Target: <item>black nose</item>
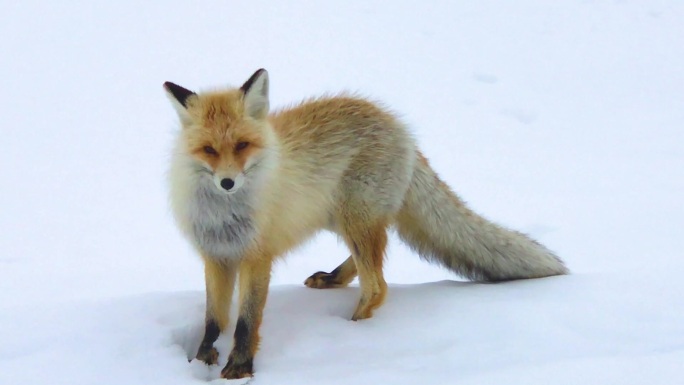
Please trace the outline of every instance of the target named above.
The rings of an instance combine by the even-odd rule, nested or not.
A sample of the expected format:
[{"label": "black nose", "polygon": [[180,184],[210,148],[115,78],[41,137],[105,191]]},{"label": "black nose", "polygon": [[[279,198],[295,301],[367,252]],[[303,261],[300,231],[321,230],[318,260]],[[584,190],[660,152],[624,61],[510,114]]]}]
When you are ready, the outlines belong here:
[{"label": "black nose", "polygon": [[225,189],[226,190],[230,190],[234,186],[234,182],[233,180],[228,178],[223,178],[220,183],[221,187]]}]

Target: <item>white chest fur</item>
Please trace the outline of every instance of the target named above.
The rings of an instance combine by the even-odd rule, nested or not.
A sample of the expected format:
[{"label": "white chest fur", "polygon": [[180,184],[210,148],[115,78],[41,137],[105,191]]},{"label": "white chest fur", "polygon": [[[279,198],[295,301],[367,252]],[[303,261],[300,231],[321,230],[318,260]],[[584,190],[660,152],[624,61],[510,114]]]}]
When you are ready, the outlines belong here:
[{"label": "white chest fur", "polygon": [[254,238],[255,230],[250,208],[246,203],[248,196],[247,188],[232,195],[227,195],[219,192],[213,183],[201,183],[195,192],[194,197],[190,202],[190,222],[192,226],[192,237],[196,245],[210,256],[220,258],[240,259],[241,254]]},{"label": "white chest fur", "polygon": [[[172,192],[171,196],[174,213],[180,227],[187,237],[205,256],[218,259],[226,259],[237,260],[241,258],[245,248],[252,243],[256,235],[256,230],[253,218],[253,209],[249,203],[252,194],[248,185],[231,195],[225,194],[217,189],[209,175],[202,172],[189,172],[195,175],[187,175],[188,169],[183,170],[172,170]],[[185,176],[180,178],[178,171]]]},{"label": "white chest fur", "polygon": [[180,135],[173,154],[169,175],[171,204],[175,218],[184,235],[207,257],[223,260],[236,260],[241,259],[247,247],[252,245],[259,235],[259,230],[255,220],[255,210],[264,186],[273,181],[279,158],[279,147],[272,131],[269,129],[264,131],[266,138],[261,154],[246,164],[243,175],[247,175],[244,184],[237,192],[229,195],[218,189],[213,180],[213,175],[206,166],[186,154],[183,149],[187,147]]}]

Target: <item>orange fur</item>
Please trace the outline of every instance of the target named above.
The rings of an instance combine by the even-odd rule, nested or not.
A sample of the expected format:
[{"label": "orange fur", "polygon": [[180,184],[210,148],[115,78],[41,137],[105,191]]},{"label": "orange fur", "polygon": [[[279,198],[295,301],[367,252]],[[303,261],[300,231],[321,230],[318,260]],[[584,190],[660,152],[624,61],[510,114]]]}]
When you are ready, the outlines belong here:
[{"label": "orange fur", "polygon": [[232,297],[236,275],[236,267],[228,264],[213,260],[214,259],[203,257],[205,272],[205,279],[207,295],[207,311],[217,322],[222,331],[228,326],[228,311]]},{"label": "orange fur", "polygon": [[238,378],[252,375],[252,361],[259,344],[259,332],[273,260],[286,254],[323,229],[332,231],[344,239],[352,255],[331,273],[317,272],[305,281],[308,287],[325,288],[345,286],[358,274],[361,294],[352,320],[370,318],[386,297],[387,287],[382,271],[389,227],[396,228],[401,238],[428,260],[437,262],[467,277],[492,281],[546,276],[568,273],[563,263],[546,248],[523,235],[492,223],[469,210],[431,168],[402,123],[389,111],[377,104],[351,95],[318,98],[269,114],[268,79],[265,70],[259,70],[239,89],[197,94],[171,83],[165,84],[183,125],[171,167],[171,198],[174,214],[181,230],[200,251],[206,263],[207,295],[207,318],[205,335],[197,357],[212,364],[216,356],[213,343],[227,324],[227,312],[235,276],[235,269],[239,269],[239,314],[234,335],[234,345],[221,377]]},{"label": "orange fur", "polygon": [[[251,125],[245,121],[242,105],[242,93],[234,92],[218,92],[205,95],[202,99],[190,99],[188,110],[192,119],[191,123],[186,123],[184,127],[188,139],[186,151],[211,166],[214,171],[222,168],[232,168],[236,171],[242,171],[248,159],[263,149],[263,139],[259,132]],[[238,151],[235,146],[241,142],[249,143],[248,147]],[[216,155],[207,154],[204,150],[205,145],[216,150]]]}]

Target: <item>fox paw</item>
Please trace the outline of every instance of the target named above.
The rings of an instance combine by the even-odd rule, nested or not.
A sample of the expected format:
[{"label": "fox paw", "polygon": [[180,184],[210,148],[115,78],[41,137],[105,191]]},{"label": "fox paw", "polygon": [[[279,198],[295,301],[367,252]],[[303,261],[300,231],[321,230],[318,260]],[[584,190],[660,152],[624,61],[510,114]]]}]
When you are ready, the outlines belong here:
[{"label": "fox paw", "polygon": [[211,347],[210,349],[200,349],[197,354],[195,358],[203,362],[208,365],[213,365],[217,364],[219,354],[215,347]]},{"label": "fox paw", "polygon": [[353,315],[351,319],[353,321],[357,321],[370,318],[372,317],[372,309],[368,308],[364,309],[360,309],[362,310],[357,309]]},{"label": "fox paw", "polygon": [[253,368],[252,359],[245,362],[237,363],[230,359],[227,364],[221,372],[221,377],[225,379],[236,379],[249,377],[253,377]]},{"label": "fox paw", "polygon": [[338,287],[341,285],[335,280],[336,276],[334,274],[321,271],[315,273],[306,279],[304,283],[307,287],[321,289]]}]

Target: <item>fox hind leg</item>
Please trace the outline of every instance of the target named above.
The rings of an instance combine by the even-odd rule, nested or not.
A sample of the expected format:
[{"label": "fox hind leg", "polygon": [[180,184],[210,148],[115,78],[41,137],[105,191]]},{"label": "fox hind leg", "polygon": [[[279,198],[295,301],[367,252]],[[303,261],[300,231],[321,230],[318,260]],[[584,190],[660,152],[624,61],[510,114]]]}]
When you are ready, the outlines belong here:
[{"label": "fox hind leg", "polygon": [[350,256],[341,264],[331,272],[329,273],[321,271],[315,273],[306,279],[304,283],[307,287],[312,288],[324,289],[329,288],[346,287],[357,275],[357,270],[356,265],[352,256]]},{"label": "fox hind leg", "polygon": [[373,310],[381,306],[386,296],[387,286],[383,276],[383,262],[385,250],[387,243],[387,223],[381,221],[369,227],[361,221],[352,226],[348,226],[345,230],[345,241],[349,244],[358,273],[361,291],[361,297],[351,320],[356,320],[371,318]]}]

